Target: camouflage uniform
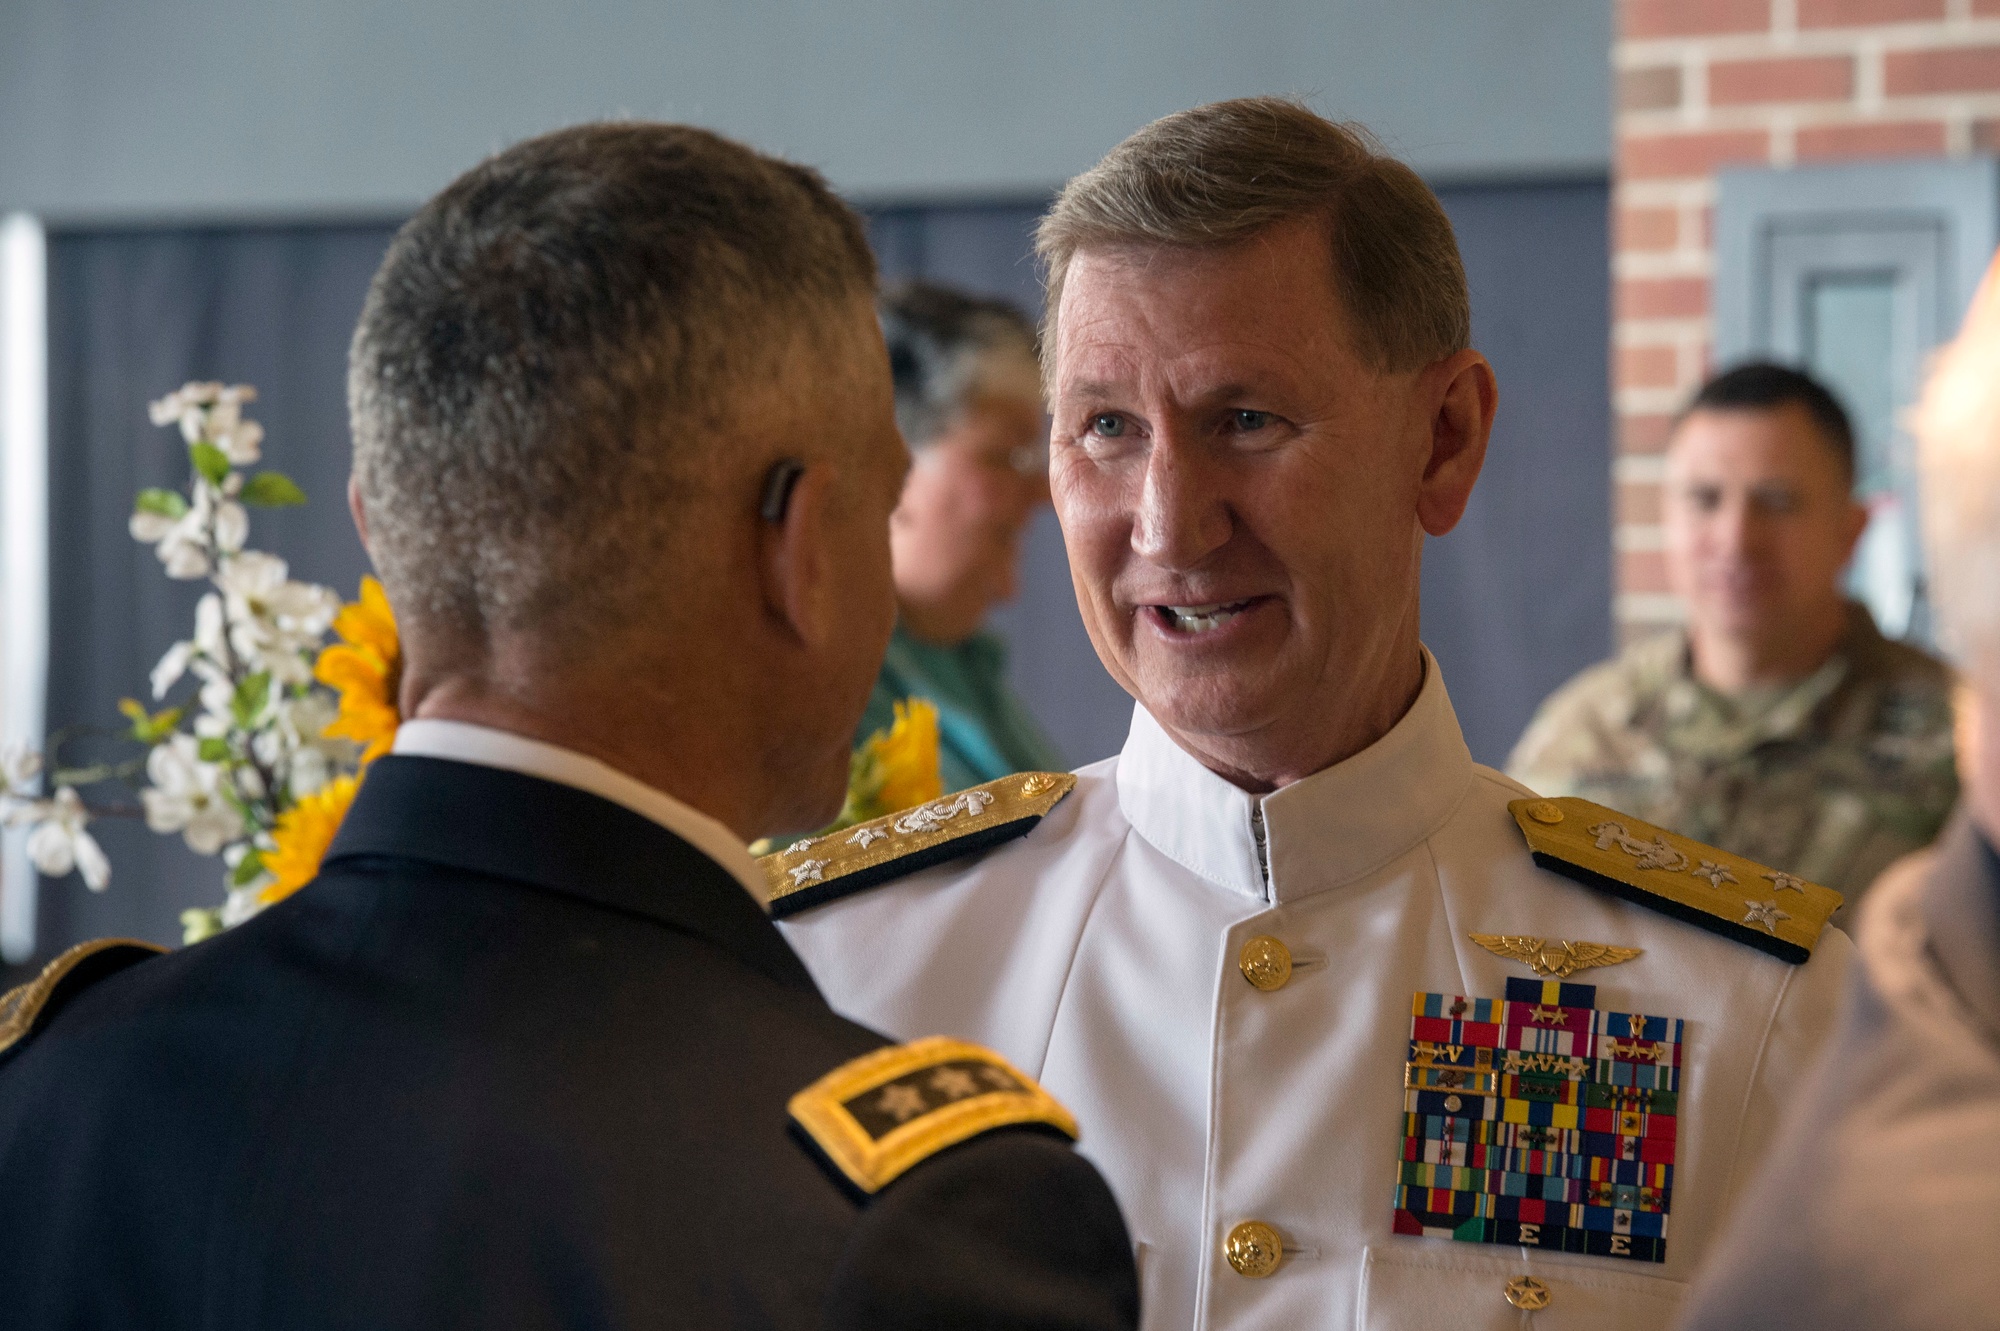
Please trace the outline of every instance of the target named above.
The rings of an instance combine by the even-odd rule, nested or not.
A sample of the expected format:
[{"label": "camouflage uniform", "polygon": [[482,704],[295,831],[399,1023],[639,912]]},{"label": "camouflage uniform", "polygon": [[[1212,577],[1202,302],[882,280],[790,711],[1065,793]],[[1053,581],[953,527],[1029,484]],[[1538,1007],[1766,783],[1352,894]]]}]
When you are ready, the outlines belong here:
[{"label": "camouflage uniform", "polygon": [[1848,899],[1834,921],[1843,924],[1863,891],[1892,860],[1933,840],[1956,799],[1948,668],[1918,650],[1883,638],[1865,608],[1854,604],[1847,632],[1830,661],[1798,684],[1728,698],[1694,679],[1685,634],[1664,634],[1637,643],[1616,659],[1588,669],[1546,699],[1510,756],[1508,774],[1545,795],[1576,795],[1834,888]]}]

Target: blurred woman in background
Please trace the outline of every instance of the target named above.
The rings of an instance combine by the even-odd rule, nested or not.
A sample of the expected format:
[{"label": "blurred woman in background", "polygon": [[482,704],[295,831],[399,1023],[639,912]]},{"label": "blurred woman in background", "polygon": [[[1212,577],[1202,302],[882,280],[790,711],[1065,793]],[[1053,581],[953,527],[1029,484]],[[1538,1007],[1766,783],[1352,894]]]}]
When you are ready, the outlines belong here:
[{"label": "blurred woman in background", "polygon": [[1016,595],[1021,534],[1038,506],[1048,502],[1045,422],[1033,325],[1011,306],[919,282],[885,291],[878,308],[891,359],[898,423],[913,455],[913,465],[890,524],[899,619],[857,739],[891,726],[895,701],[923,697],[937,708],[942,786],[947,793],[1018,771],[1068,766],[1004,682],[1005,647],[982,626],[990,609]]}]

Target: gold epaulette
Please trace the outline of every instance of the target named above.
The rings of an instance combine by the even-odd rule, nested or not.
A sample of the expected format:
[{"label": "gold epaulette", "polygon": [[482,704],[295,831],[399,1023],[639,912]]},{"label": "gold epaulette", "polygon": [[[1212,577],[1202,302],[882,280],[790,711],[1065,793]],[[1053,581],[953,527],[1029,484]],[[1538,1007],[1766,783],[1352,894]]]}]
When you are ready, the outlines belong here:
[{"label": "gold epaulette", "polygon": [[1844,900],[1839,892],[1673,833],[1587,800],[1570,798],[1514,800],[1508,806],[1540,866],[1746,944],[1795,964],[1808,960],[1826,922]]},{"label": "gold epaulette", "polygon": [[0,995],[0,1055],[27,1039],[58,998],[65,998],[130,965],[167,950],[158,945],[134,939],[111,938],[89,941],[72,946],[47,964],[35,979]]},{"label": "gold epaulette", "polygon": [[946,1037],[932,1037],[881,1049],[846,1063],[791,1098],[788,1112],[828,1161],[861,1192],[872,1195],[927,1157],[985,1132],[1004,1127],[1042,1124],[1075,1139],[1079,1134],[1073,1116],[1034,1081],[990,1049]]},{"label": "gold epaulette", "polygon": [[1010,775],[901,812],[816,838],[803,839],[759,859],[768,883],[767,905],[773,918],[780,918],[993,846],[1027,833],[1075,786],[1075,776],[1065,773],[1026,772]]}]

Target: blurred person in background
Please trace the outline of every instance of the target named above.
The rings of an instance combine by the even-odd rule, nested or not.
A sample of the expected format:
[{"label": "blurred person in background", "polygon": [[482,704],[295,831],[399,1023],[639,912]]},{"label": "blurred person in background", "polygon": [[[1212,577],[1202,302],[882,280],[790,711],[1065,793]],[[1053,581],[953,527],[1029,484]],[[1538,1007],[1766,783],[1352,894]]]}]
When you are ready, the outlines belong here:
[{"label": "blurred person in background", "polygon": [[892,725],[894,703],[915,695],[937,706],[942,789],[952,792],[1020,770],[1063,769],[1068,765],[1005,683],[1005,649],[999,637],[981,629],[991,608],[1016,596],[1021,534],[1039,505],[1047,503],[1046,438],[1035,330],[1013,307],[925,283],[909,283],[884,293],[878,310],[891,357],[897,421],[915,460],[890,524],[899,621],[857,736],[860,740]]},{"label": "blurred person in background", "polygon": [[1815,1083],[1795,1100],[1778,1149],[1697,1291],[1689,1329],[1991,1328],[2000,1312],[2000,1271],[1993,1263],[1994,1218],[2000,1208],[2000,953],[2000,559],[2000,266],[1990,269],[1960,337],[1941,357],[1917,412],[1924,532],[1941,642],[1965,675],[1958,694],[1959,766],[1967,797],[1934,849],[1899,863],[1875,886],[1859,916],[1849,1001]]},{"label": "blurred person in background", "polygon": [[1669,582],[1688,610],[1684,630],[1647,638],[1576,677],[1545,701],[1509,758],[1508,774],[1547,795],[1578,795],[1836,889],[1849,898],[1835,922],[1844,922],[1861,892],[1891,861],[1933,840],[1955,801],[1948,668],[1913,647],[1884,639],[1866,608],[1845,596],[1840,580],[1868,519],[1854,495],[1854,441],[1847,414],[1826,387],[1793,368],[1752,362],[1708,381],[1681,416],[1669,443],[1663,517]]}]

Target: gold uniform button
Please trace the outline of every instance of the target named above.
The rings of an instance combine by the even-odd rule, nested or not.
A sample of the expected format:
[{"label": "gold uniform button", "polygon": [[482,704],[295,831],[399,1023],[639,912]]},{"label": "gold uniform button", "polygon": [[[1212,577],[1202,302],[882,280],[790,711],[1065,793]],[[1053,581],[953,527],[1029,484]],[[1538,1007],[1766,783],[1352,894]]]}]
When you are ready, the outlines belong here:
[{"label": "gold uniform button", "polygon": [[1523,1311],[1535,1311],[1547,1308],[1551,1301],[1551,1290],[1547,1283],[1538,1278],[1530,1276],[1517,1276],[1507,1281],[1504,1287],[1505,1298],[1510,1305]]},{"label": "gold uniform button", "polygon": [[1282,988],[1288,981],[1293,969],[1291,952],[1281,940],[1269,936],[1256,936],[1244,945],[1239,957],[1239,967],[1246,980],[1259,990],[1267,992]]},{"label": "gold uniform button", "polygon": [[1246,1278],[1261,1279],[1273,1273],[1282,1259],[1283,1245],[1279,1235],[1272,1227],[1260,1221],[1251,1220],[1239,1223],[1230,1230],[1224,1241],[1223,1250],[1226,1260],[1233,1269]]},{"label": "gold uniform button", "polygon": [[1561,808],[1552,801],[1541,800],[1527,806],[1526,813],[1533,820],[1546,825],[1555,825],[1564,821],[1564,814]]}]

